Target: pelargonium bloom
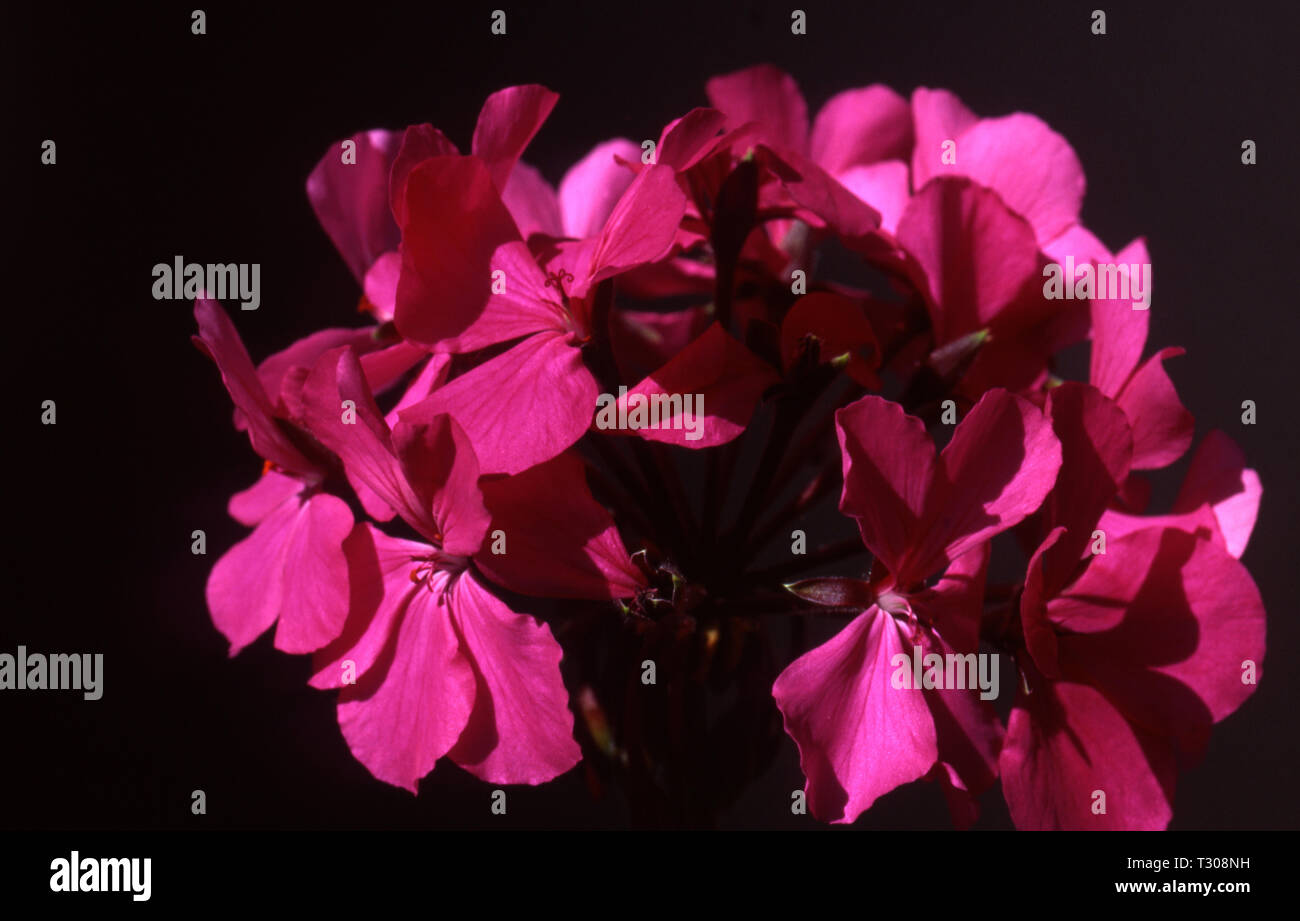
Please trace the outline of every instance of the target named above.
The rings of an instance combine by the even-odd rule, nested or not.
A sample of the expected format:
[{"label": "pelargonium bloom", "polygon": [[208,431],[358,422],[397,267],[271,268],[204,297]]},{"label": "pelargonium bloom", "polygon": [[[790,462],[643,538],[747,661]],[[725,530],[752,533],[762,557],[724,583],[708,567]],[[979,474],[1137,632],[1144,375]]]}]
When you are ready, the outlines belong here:
[{"label": "pelargonium bloom", "polygon": [[[558,668],[562,653],[547,627],[509,608],[484,585],[470,563],[488,532],[490,516],[477,485],[479,469],[467,437],[445,414],[419,426],[401,421],[390,431],[368,391],[356,355],[345,349],[326,353],[305,380],[295,409],[314,435],[421,535],[422,541],[394,538],[367,524],[349,552],[355,594],[343,638],[320,657],[319,686],[340,686],[339,723],[352,751],[378,779],[412,790],[444,755],[485,780],[502,783],[540,783],[570,768],[581,756],[572,736],[573,719]],[[343,422],[344,400],[354,402],[356,423]]]},{"label": "pelargonium bloom", "polygon": [[625,192],[597,238],[542,266],[523,242],[485,167],[475,158],[434,157],[407,175],[402,251],[403,267],[398,286],[396,324],[404,336],[438,351],[466,352],[518,340],[510,349],[453,380],[408,412],[416,419],[449,412],[465,428],[487,473],[517,473],[556,455],[575,442],[590,425],[599,388],[582,355],[582,347],[596,331],[592,329],[593,286],[618,272],[666,256],[686,204],[669,168],[643,171]]},{"label": "pelargonium bloom", "polygon": [[[812,117],[793,77],[766,65],[713,78],[708,103],[666,123],[654,145],[615,137],[547,176],[521,159],[559,99],[542,85],[510,86],[486,98],[469,144],[459,148],[432,124],[359,133],[324,156],[308,180],[308,200],[361,286],[370,326],[318,328],[254,366],[222,311],[204,299],[196,306],[201,346],[215,358],[236,406],[235,422],[268,464],[263,479],[229,506],[254,531],[219,560],[207,585],[213,618],[236,652],[275,622],[277,648],[314,654],[313,687],[338,689],[338,720],[351,750],[374,776],[410,791],[444,758],[493,783],[543,783],[589,756],[582,775],[594,792],[618,782],[636,823],[708,824],[769,764],[788,735],[797,746],[812,814],[850,823],[890,790],[921,778],[938,784],[957,827],[975,822],[978,799],[999,780],[1016,826],[1158,828],[1169,823],[1177,767],[1203,750],[1211,727],[1250,695],[1264,651],[1263,606],[1241,558],[1260,507],[1261,483],[1229,436],[1213,430],[1194,451],[1180,494],[1167,511],[1150,509],[1150,477],[1190,448],[1194,425],[1163,367],[1173,348],[1144,359],[1150,314],[1112,291],[1057,298],[1055,261],[1091,266],[1098,279],[1111,263],[1148,265],[1144,239],[1113,254],[1080,221],[1084,171],[1069,144],[1033,115],[980,118],[946,90],[865,87],[836,94]],[[837,542],[815,517],[837,491],[861,538]],[[852,618],[834,637],[809,651],[803,630],[811,614]],[[1062,381],[1066,346],[1091,341],[1087,383]],[[1008,721],[999,719],[986,678],[1017,687]],[[863,270],[852,285],[839,272],[846,261]]]},{"label": "pelargonium bloom", "polygon": [[325,646],[340,634],[348,611],[349,582],[343,544],[353,530],[354,518],[345,501],[321,489],[328,472],[320,462],[308,458],[288,436],[245,349],[227,315],[213,300],[199,300],[194,308],[200,334],[194,339],[215,361],[247,430],[251,444],[267,463],[262,477],[255,485],[231,498],[228,509],[232,517],[255,530],[221,556],[211,571],[205,593],[214,622],[229,642],[233,656],[276,622],[275,647],[289,653],[306,653]]},{"label": "pelargonium bloom", "polygon": [[[797,659],[778,677],[772,692],[799,749],[811,811],[825,820],[852,821],[876,799],[896,786],[925,776],[939,761],[952,768],[955,784],[976,793],[991,782],[998,737],[995,717],[968,695],[891,687],[892,659],[919,644],[925,652],[973,653],[977,648],[982,581],[981,546],[1034,511],[1053,486],[1060,463],[1060,447],[1041,413],[1026,400],[999,390],[985,396],[958,427],[950,444],[938,455],[921,422],[886,400],[869,395],[835,414],[845,470],[841,510],[856,520],[864,543],[874,553],[870,606],[829,642]],[[924,581],[947,566],[947,575],[930,589]]]},{"label": "pelargonium bloom", "polygon": [[1175,527],[1150,526],[1105,541],[1104,554],[1089,550],[1098,518],[1127,475],[1133,456],[1133,438],[1124,412],[1097,390],[1082,384],[1066,384],[1052,391],[1047,408],[1063,450],[1061,481],[1045,504],[1043,527],[1050,529],[1030,562],[1019,610],[1026,653],[1020,662],[1025,684],[1018,690],[1000,760],[1004,791],[1014,820],[1020,828],[1164,829],[1170,819],[1179,758],[1198,757],[1204,750],[1211,725],[1229,715],[1252,693],[1264,650],[1264,611],[1256,586],[1243,566],[1216,542]]}]

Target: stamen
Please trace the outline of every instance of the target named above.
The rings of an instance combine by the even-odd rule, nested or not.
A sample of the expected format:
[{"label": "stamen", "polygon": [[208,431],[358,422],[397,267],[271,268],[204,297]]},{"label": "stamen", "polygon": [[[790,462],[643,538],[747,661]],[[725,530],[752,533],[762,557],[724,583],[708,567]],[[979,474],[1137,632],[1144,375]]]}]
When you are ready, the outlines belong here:
[{"label": "stamen", "polygon": [[565,307],[568,307],[569,299],[563,287],[565,282],[572,282],[574,279],[574,275],[566,270],[561,269],[557,272],[548,272],[545,284],[545,287],[555,287],[560,295]]}]

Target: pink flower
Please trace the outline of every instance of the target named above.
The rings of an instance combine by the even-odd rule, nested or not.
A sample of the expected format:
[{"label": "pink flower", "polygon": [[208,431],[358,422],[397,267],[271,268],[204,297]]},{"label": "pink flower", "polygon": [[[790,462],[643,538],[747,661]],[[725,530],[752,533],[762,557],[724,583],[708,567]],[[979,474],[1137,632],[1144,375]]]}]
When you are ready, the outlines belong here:
[{"label": "pink flower", "polygon": [[353,516],[345,502],[321,490],[327,471],[323,465],[307,457],[286,434],[246,350],[228,317],[215,301],[199,300],[194,309],[199,332],[194,341],[214,359],[256,451],[266,460],[267,470],[255,485],[231,498],[229,514],[255,531],[224,554],[212,568],[205,593],[213,621],[229,642],[232,657],[276,622],[275,648],[292,653],[305,653],[323,647],[341,633],[348,608],[349,583],[343,544],[353,530]]},{"label": "pink flower", "polygon": [[880,225],[892,232],[907,196],[908,170],[906,162],[912,143],[912,122],[906,101],[891,89],[879,84],[840,92],[825,103],[810,127],[806,102],[793,78],[768,64],[713,78],[706,85],[711,104],[727,116],[727,130],[735,130],[748,123],[756,127],[746,136],[749,143],[760,142],[776,150],[783,161],[798,168],[812,165],[880,213]]},{"label": "pink flower", "polygon": [[1020,662],[1025,684],[1018,691],[1000,760],[1003,788],[1014,820],[1020,828],[1164,828],[1171,817],[1177,764],[1204,751],[1211,725],[1234,711],[1252,692],[1264,650],[1264,612],[1259,593],[1246,570],[1220,544],[1178,528],[1155,526],[1107,538],[1104,553],[1093,553],[1095,523],[1128,473],[1134,449],[1125,413],[1097,390],[1082,384],[1066,384],[1051,391],[1047,409],[1063,448],[1060,483],[1045,504],[1043,525],[1049,532],[1031,560],[1019,608],[1026,654]]},{"label": "pink flower", "polygon": [[[359,133],[333,147],[320,160],[307,181],[307,194],[319,221],[366,292],[365,306],[382,322],[392,319],[396,286],[401,262],[398,252],[400,233],[394,216],[398,214],[405,176],[420,162],[431,157],[458,154],[456,146],[434,126],[424,123],[397,133],[378,129]],[[548,115],[559,97],[543,86],[529,85],[506,88],[489,96],[482,107],[472,140],[472,152],[487,165],[498,188],[504,190],[521,153]],[[353,146],[345,152],[345,143]]]},{"label": "pink flower", "polygon": [[[1033,512],[1054,484],[1061,450],[1042,414],[1027,401],[1002,391],[988,393],[959,425],[950,444],[938,456],[919,419],[905,415],[896,404],[868,395],[835,414],[845,471],[841,510],[856,519],[864,543],[876,557],[870,585],[870,606],[831,641],[797,659],[778,678],[772,690],[788,732],[798,745],[812,813],[828,821],[850,822],[893,787],[923,777],[941,762],[949,783],[974,795],[992,782],[999,731],[993,712],[965,692],[924,693],[890,686],[894,658],[918,645],[926,652],[973,654],[977,645],[987,541]],[[931,589],[923,581],[946,567],[946,575]]]},{"label": "pink flower", "polygon": [[606,331],[592,328],[593,286],[625,269],[666,256],[685,205],[670,168],[653,167],[642,172],[621,197],[597,239],[563,251],[544,268],[523,243],[484,166],[475,158],[437,157],[418,166],[406,179],[407,206],[403,222],[403,270],[398,286],[396,324],[405,337],[441,352],[466,352],[520,339],[512,348],[459,376],[403,415],[415,421],[448,412],[465,428],[486,473],[517,473],[556,455],[574,443],[591,425],[599,387],[583,359],[583,344]]},{"label": "pink flower", "polygon": [[[278,649],[314,653],[313,687],[338,689],[337,718],[350,749],[376,778],[411,791],[445,758],[491,783],[541,783],[570,769],[588,746],[587,782],[623,781],[638,820],[707,821],[777,748],[774,702],[799,753],[810,811],[823,820],[850,823],[896,786],[921,779],[938,783],[959,828],[975,822],[978,798],[999,780],[1018,827],[1161,828],[1169,822],[1177,767],[1204,750],[1211,727],[1249,697],[1264,653],[1264,613],[1257,589],[1240,562],[1260,506],[1261,482],[1229,437],[1214,430],[1200,443],[1169,512],[1150,514],[1148,472],[1170,465],[1191,447],[1194,424],[1163,368],[1174,348],[1147,357],[1149,260],[1142,238],[1114,255],[1080,223],[1084,172],[1069,143],[1031,114],[981,119],[948,91],[919,88],[907,99],[880,84],[838,93],[812,116],[792,76],[763,65],[710,79],[709,103],[665,124],[655,145],[616,137],[594,146],[553,185],[521,159],[559,99],[542,85],[511,86],[489,96],[463,149],[430,124],[359,133],[328,151],[307,180],[312,208],[363,289],[369,328],[319,328],[254,366],[224,312],[205,298],[196,305],[200,346],[214,358],[235,404],[234,422],[267,462],[262,480],[230,501],[230,513],[255,529],[216,563],[208,583],[209,607],[235,653],[274,623]],[[1139,266],[1143,294],[1088,297],[1050,263]],[[862,540],[828,541],[811,519],[843,473],[840,510],[856,521]],[[1089,383],[1062,382],[1060,350],[1090,339]],[[1000,582],[1000,549],[1015,532],[1029,558],[1023,582]],[[838,634],[807,653],[802,629],[808,615],[849,616]],[[1002,657],[1016,664],[1016,698],[1005,726],[994,710]],[[794,651],[783,669],[769,628],[785,615]],[[847,255],[870,271],[859,289],[834,273]],[[867,548],[869,573],[821,574]],[[965,415],[941,452],[926,430],[953,422]]]},{"label": "pink flower", "polygon": [[[540,482],[507,482],[488,489],[495,517],[478,486],[479,469],[472,448],[458,425],[444,414],[418,425],[400,420],[391,431],[374,403],[355,354],[339,348],[323,355],[294,398],[295,413],[317,438],[338,455],[347,470],[401,516],[424,540],[399,540],[367,524],[349,548],[352,602],[343,636],[318,656],[314,686],[340,688],[339,723],[352,751],[376,777],[411,791],[443,755],[485,780],[500,783],[541,783],[570,768],[580,758],[559,666],[561,652],[547,627],[513,610],[493,594],[478,571],[492,556],[480,552],[491,524],[513,545],[490,570],[517,588],[537,594],[615,597],[632,595],[642,583],[608,518],[585,493],[580,468],[557,458],[545,481],[569,485],[561,497],[570,514],[561,524],[554,502],[539,509],[533,494]],[[355,408],[355,423],[344,422],[344,400]]]}]

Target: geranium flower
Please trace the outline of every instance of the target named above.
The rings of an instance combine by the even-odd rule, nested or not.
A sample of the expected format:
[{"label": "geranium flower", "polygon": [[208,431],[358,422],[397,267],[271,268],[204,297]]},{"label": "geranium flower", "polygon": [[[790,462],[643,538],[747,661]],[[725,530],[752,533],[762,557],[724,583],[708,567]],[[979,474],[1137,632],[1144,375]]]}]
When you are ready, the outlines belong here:
[{"label": "geranium flower", "polygon": [[[919,779],[941,762],[955,770],[945,776],[974,793],[991,782],[998,735],[995,717],[966,694],[928,694],[891,688],[892,659],[919,644],[927,652],[976,651],[984,557],[981,545],[1033,512],[1052,488],[1060,462],[1060,449],[1044,416],[1026,400],[999,390],[987,394],[959,425],[950,444],[938,456],[921,422],[886,400],[870,395],[837,412],[835,419],[845,468],[841,510],[856,519],[864,543],[876,558],[870,585],[870,605],[831,641],[797,659],[778,678],[772,690],[788,732],[798,745],[811,811],[822,819],[850,823],[879,797],[900,784]],[[931,589],[924,580],[947,567],[947,575]]]},{"label": "geranium flower", "polygon": [[[572,737],[572,716],[558,666],[562,654],[547,627],[505,605],[489,588],[478,571],[490,559],[492,573],[533,594],[627,597],[643,584],[606,515],[592,501],[572,464],[559,460],[549,472],[552,484],[569,487],[552,503],[527,502],[536,482],[492,487],[493,515],[478,487],[479,468],[467,438],[454,421],[442,414],[419,426],[400,420],[391,431],[369,393],[357,356],[346,348],[327,352],[303,382],[294,409],[310,431],[423,538],[421,542],[391,537],[372,525],[365,525],[349,555],[353,585],[352,603],[343,637],[319,655],[315,686],[340,688],[339,723],[352,751],[378,778],[413,791],[419,780],[444,755],[485,780],[501,783],[540,783],[570,768],[581,757]],[[514,544],[500,560],[480,552],[490,524],[503,525],[502,534]],[[341,408],[346,399],[355,406],[356,423],[344,423]],[[542,556],[543,523],[552,525]],[[347,661],[356,668],[353,676],[344,676]],[[567,520],[557,512],[562,501]]]},{"label": "geranium flower", "polygon": [[1107,540],[1104,555],[1087,552],[1098,518],[1129,472],[1134,444],[1124,412],[1096,389],[1077,383],[1053,389],[1047,407],[1064,452],[1060,483],[1045,504],[1043,527],[1051,529],[1030,562],[1019,610],[1026,653],[1020,662],[1025,685],[1018,690],[1000,760],[1004,791],[1014,821],[1020,828],[1165,828],[1171,816],[1177,765],[1203,752],[1211,725],[1234,711],[1255,688],[1247,673],[1263,662],[1264,612],[1257,588],[1242,565],[1214,541],[1174,527],[1149,527]]},{"label": "geranium flower", "polygon": [[[444,755],[484,779],[499,783],[539,783],[567,770],[580,758],[559,666],[561,652],[547,627],[511,610],[481,583],[468,562],[483,543],[490,519],[477,485],[479,468],[464,433],[446,415],[420,426],[400,422],[391,433],[368,391],[355,355],[346,349],[327,352],[303,384],[296,409],[313,434],[420,534],[422,542],[391,537],[366,524],[351,555],[355,600],[342,641],[322,656],[335,686],[345,683],[342,659],[354,663],[356,684],[346,684],[339,698],[339,725],[354,755],[379,779],[411,791]],[[345,399],[356,405],[356,424],[344,424],[340,407]]]},{"label": "geranium flower", "polygon": [[214,623],[230,643],[232,657],[276,623],[275,647],[289,653],[305,653],[323,647],[340,634],[348,611],[349,583],[343,544],[353,531],[354,519],[346,503],[321,489],[328,469],[306,456],[290,438],[275,411],[248,354],[226,314],[214,300],[199,300],[194,307],[200,334],[193,340],[215,361],[255,449],[266,461],[266,469],[258,483],[229,500],[230,516],[255,530],[220,557],[209,575],[205,594]]},{"label": "geranium flower", "polygon": [[486,473],[517,473],[555,456],[574,443],[591,424],[599,387],[583,361],[582,344],[605,331],[592,328],[592,286],[628,268],[666,256],[686,204],[669,167],[643,170],[621,197],[598,238],[564,252],[546,266],[540,265],[523,241],[483,165],[475,158],[437,157],[418,166],[407,176],[402,252],[403,268],[398,288],[396,322],[404,336],[439,351],[467,352],[518,339],[508,350],[451,381],[403,415],[417,421],[445,412],[456,418],[470,437]]}]

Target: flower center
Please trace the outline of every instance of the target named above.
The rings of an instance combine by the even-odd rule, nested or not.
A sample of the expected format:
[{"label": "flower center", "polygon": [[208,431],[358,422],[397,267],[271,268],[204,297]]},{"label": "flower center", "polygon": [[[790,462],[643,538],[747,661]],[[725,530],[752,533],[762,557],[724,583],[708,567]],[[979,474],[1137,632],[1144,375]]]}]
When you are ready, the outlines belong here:
[{"label": "flower center", "polygon": [[422,584],[431,592],[435,592],[434,575],[439,572],[446,572],[452,577],[443,582],[441,592],[446,594],[458,575],[467,568],[469,561],[468,557],[458,556],[436,549],[429,556],[423,557],[411,556],[411,562],[415,564],[409,574],[410,581],[418,585]]}]

